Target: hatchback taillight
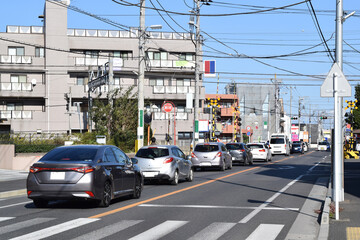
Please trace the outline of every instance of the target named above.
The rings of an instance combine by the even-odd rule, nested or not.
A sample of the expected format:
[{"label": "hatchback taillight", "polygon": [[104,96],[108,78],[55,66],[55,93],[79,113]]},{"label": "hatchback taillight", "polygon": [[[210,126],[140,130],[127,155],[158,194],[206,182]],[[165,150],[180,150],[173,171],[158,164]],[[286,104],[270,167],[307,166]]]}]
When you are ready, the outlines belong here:
[{"label": "hatchback taillight", "polygon": [[218,152],[215,156],[214,159],[218,157],[221,157],[222,156],[222,152]]},{"label": "hatchback taillight", "polygon": [[171,157],[170,158],[166,158],[163,163],[165,164],[173,162],[174,159]]},{"label": "hatchback taillight", "polygon": [[260,149],[259,152],[265,152],[265,149]]},{"label": "hatchback taillight", "polygon": [[239,149],[240,152],[245,152],[245,149]]}]

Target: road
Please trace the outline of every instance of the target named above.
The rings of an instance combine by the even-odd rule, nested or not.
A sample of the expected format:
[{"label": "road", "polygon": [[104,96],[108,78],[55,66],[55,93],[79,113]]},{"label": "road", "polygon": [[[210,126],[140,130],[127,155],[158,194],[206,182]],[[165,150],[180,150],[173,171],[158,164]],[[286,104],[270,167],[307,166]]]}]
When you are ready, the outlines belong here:
[{"label": "road", "polygon": [[[194,182],[180,182],[177,186],[150,183],[145,185],[144,190],[140,199],[123,198],[115,201],[107,208],[96,208],[85,202],[58,201],[50,203],[48,207],[43,209],[37,209],[25,195],[20,195],[13,197],[4,197],[0,199],[0,239],[144,239],[204,239],[208,240],[217,239],[292,239],[317,235],[318,227],[318,211],[321,207],[323,193],[326,186],[330,171],[330,152],[323,152],[309,151],[303,155],[279,156],[274,156],[272,162],[256,162],[251,166],[235,166],[230,170],[223,172],[212,170],[196,172]],[[25,188],[25,179],[8,182],[0,182],[1,192]]]}]

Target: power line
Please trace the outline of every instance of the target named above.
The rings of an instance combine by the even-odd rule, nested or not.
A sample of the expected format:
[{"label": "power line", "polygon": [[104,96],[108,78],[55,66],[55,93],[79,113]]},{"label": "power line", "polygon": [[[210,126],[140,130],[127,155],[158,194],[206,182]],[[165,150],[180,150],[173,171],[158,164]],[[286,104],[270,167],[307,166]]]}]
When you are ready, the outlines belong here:
[{"label": "power line", "polygon": [[[226,13],[218,14],[202,14],[198,16],[214,17],[227,16],[245,15],[261,13],[273,11],[277,10],[284,9],[294,6],[302,4],[307,2],[310,0],[306,0],[304,1],[280,7],[276,7],[268,9],[260,10],[249,12]],[[167,10],[160,9],[152,7],[145,7],[146,9],[157,10],[174,14],[181,15],[192,15],[192,14],[180,12],[171,11]],[[114,2],[121,5],[126,6],[140,7],[139,4],[135,4],[122,0],[116,1],[118,0],[111,0]]]}]

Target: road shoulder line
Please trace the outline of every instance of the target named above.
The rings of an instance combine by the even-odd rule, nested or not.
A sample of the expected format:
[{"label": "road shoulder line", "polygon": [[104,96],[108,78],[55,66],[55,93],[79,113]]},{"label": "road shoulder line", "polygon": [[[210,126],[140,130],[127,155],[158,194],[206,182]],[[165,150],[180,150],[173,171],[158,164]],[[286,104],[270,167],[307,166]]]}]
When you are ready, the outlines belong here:
[{"label": "road shoulder line", "polygon": [[319,233],[318,214],[315,210],[320,210],[323,200],[327,193],[327,189],[328,177],[321,177],[317,179],[317,180],[301,209],[298,215],[290,229],[285,239],[287,240],[294,239],[316,239]]}]

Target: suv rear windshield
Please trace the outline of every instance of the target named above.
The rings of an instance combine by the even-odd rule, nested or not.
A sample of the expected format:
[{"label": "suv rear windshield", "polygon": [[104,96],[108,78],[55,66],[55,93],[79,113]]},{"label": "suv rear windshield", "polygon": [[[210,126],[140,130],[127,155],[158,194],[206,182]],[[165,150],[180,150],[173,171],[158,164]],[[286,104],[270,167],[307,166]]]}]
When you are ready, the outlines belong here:
[{"label": "suv rear windshield", "polygon": [[226,146],[228,150],[243,150],[244,149],[243,145],[239,144],[227,144]]},{"label": "suv rear windshield", "polygon": [[285,142],[283,138],[273,138],[270,140],[270,144],[284,144]]},{"label": "suv rear windshield", "polygon": [[147,158],[157,158],[164,157],[169,155],[169,150],[166,148],[160,148],[154,147],[156,148],[149,148],[141,149],[136,153],[136,157]]},{"label": "suv rear windshield", "polygon": [[319,142],[319,145],[327,145],[329,143],[325,142]]},{"label": "suv rear windshield", "polygon": [[259,144],[248,144],[247,146],[251,149],[262,149],[265,147],[263,145]]},{"label": "suv rear windshield", "polygon": [[199,152],[210,152],[219,151],[219,149],[218,145],[197,145],[194,150],[194,151]]},{"label": "suv rear windshield", "polygon": [[46,154],[41,160],[50,161],[91,161],[95,158],[97,151],[97,149],[87,148],[80,148],[78,147],[64,148],[61,147],[59,148],[54,149]]}]

